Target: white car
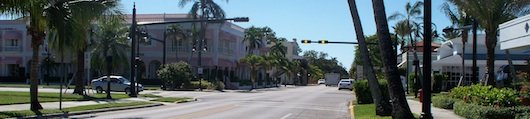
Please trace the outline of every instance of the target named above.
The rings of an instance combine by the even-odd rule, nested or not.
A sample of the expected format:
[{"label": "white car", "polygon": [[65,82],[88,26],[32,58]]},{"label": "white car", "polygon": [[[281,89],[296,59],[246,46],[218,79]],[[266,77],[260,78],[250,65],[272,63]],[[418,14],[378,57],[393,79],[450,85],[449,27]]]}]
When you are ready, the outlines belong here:
[{"label": "white car", "polygon": [[353,85],[352,87],[353,81],[352,79],[341,79],[338,84],[338,90],[345,89],[353,90]]},{"label": "white car", "polygon": [[[125,92],[126,94],[130,93],[131,90],[130,89],[131,82],[127,79],[121,76],[110,76],[111,81],[109,82],[111,83],[110,90],[112,91],[116,91]],[[107,85],[108,79],[107,81],[107,76],[104,76],[97,79],[95,79],[91,81],[92,85],[92,89],[96,90],[97,93],[102,93],[106,91],[107,89]],[[137,92],[139,92],[143,91],[144,87],[140,84],[137,83]]]},{"label": "white car", "polygon": [[317,82],[317,84],[321,85],[319,84],[325,84],[325,80],[324,79],[319,79]]}]

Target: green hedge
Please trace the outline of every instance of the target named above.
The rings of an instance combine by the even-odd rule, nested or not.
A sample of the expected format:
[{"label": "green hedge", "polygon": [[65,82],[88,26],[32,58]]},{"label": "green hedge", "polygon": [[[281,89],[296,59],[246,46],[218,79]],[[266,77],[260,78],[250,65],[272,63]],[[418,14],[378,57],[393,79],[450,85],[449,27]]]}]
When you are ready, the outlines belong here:
[{"label": "green hedge", "polygon": [[[187,89],[199,89],[199,86],[201,86],[201,88],[206,89],[212,89],[212,90],[217,88],[217,86],[212,83],[205,80],[200,81],[202,82],[197,81],[193,81],[189,84],[191,85],[185,86]],[[199,85],[200,84],[202,85]]]},{"label": "green hedge", "polygon": [[[368,85],[368,81],[366,80],[358,80],[354,82],[353,86],[354,90],[357,100],[357,104],[369,104],[373,103],[373,100],[371,94],[370,89]],[[389,97],[388,88],[386,80],[379,80],[379,84],[383,95],[387,97]]]},{"label": "green hedge", "polygon": [[457,102],[457,100],[447,96],[443,95],[441,96],[436,96],[432,97],[432,105],[435,107],[437,107],[445,109],[453,109],[453,105],[456,100]]},{"label": "green hedge", "polygon": [[454,112],[458,115],[459,115],[468,119],[516,119],[514,118],[519,117],[521,118],[525,116],[528,117],[525,113],[529,113],[530,111],[530,107],[524,107],[520,106],[516,107],[503,107],[483,106],[471,103],[466,103],[462,101],[458,101],[454,103],[453,107]]},{"label": "green hedge", "polygon": [[530,113],[524,113],[516,115],[515,119],[530,119]]},{"label": "green hedge", "polygon": [[514,90],[506,88],[494,88],[491,86],[483,86],[479,84],[475,85],[459,87],[457,87],[453,88],[448,95],[456,99],[460,99],[466,102],[475,103],[479,105],[486,106],[498,106],[507,107],[514,106],[520,103],[517,96],[517,92]]}]

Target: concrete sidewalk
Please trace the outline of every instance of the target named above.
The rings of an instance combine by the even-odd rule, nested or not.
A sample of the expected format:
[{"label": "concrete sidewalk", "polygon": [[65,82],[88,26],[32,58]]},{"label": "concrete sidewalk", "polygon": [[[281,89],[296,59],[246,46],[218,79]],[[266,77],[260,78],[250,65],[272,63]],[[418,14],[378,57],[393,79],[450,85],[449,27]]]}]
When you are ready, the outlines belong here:
[{"label": "concrete sidewalk", "polygon": [[[434,107],[431,107],[431,111],[434,119],[466,119],[464,118],[459,116],[455,114],[452,110],[448,110]],[[422,103],[419,103],[421,102],[415,100],[407,99],[407,101],[412,112],[417,114],[420,115],[422,111]]]},{"label": "concrete sidewalk", "polygon": [[[114,103],[123,103],[137,101],[148,101],[151,99],[147,98],[125,98],[127,99],[113,100],[109,100],[103,99],[103,100],[83,101],[73,101],[63,102],[62,105],[63,108],[80,106],[91,105],[99,104]],[[5,111],[15,111],[26,110],[30,110],[30,104],[15,104],[11,105],[0,105],[0,112]],[[59,102],[47,102],[45,103],[41,103],[44,109],[59,109]]]}]

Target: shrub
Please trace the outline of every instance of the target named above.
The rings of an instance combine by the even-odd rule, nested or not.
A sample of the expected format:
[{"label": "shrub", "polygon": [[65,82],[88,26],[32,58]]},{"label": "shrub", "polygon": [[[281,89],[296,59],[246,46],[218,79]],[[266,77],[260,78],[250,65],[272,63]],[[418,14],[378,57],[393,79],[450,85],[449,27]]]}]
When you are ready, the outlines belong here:
[{"label": "shrub", "polygon": [[201,80],[201,82],[197,81],[193,81],[189,84],[191,85],[186,86],[186,88],[191,89],[197,89],[201,88],[206,89],[210,89],[212,90],[217,88],[216,85],[212,84],[212,83],[205,80]]},{"label": "shrub", "polygon": [[[366,80],[358,80],[354,82],[353,86],[354,90],[357,100],[357,104],[368,104],[373,103],[373,101],[369,86],[368,85],[368,81]],[[389,97],[388,89],[386,80],[379,80],[379,83],[383,96]]]},{"label": "shrub", "polygon": [[528,113],[517,114],[515,118],[516,119],[530,119],[530,113],[526,112]]},{"label": "shrub", "polygon": [[448,97],[444,95],[442,96],[436,96],[432,97],[432,103],[434,107],[437,107],[445,109],[453,109],[453,105],[456,100],[457,99],[450,98],[452,97]]},{"label": "shrub", "polygon": [[520,117],[525,116],[520,114],[529,113],[530,111],[530,107],[524,107],[520,106],[516,107],[503,107],[483,106],[471,103],[466,103],[462,101],[458,101],[454,103],[453,108],[454,106],[454,111],[456,114],[469,119],[512,119],[516,118],[516,116],[520,115],[522,116]]},{"label": "shrub", "polygon": [[479,84],[475,85],[461,87],[457,87],[452,89],[449,95],[454,98],[463,100],[466,102],[475,103],[479,105],[486,106],[500,106],[507,107],[517,105],[519,102],[516,91],[511,89],[505,88],[494,88],[490,86],[483,86]]},{"label": "shrub", "polygon": [[410,73],[408,76],[407,85],[409,93],[415,93],[413,92],[418,90],[416,89],[419,89],[418,85],[415,85],[414,82],[414,78],[415,74],[414,73]]},{"label": "shrub", "polygon": [[434,81],[433,82],[433,89],[432,91],[436,93],[442,92],[441,91],[442,85],[442,81],[447,79],[447,75],[439,74],[435,74],[433,77]]},{"label": "shrub", "polygon": [[161,79],[162,84],[170,90],[177,88],[181,88],[181,86],[184,86],[189,84],[192,76],[191,71],[191,67],[186,62],[180,61],[180,62],[169,64],[167,64],[160,68],[157,72],[158,77]]}]

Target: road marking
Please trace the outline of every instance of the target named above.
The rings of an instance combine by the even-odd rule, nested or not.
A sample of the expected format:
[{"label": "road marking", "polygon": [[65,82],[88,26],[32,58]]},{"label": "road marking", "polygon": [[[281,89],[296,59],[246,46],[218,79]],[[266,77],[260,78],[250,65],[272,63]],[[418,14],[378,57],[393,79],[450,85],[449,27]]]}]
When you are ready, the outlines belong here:
[{"label": "road marking", "polygon": [[211,108],[202,110],[200,111],[190,113],[182,115],[176,116],[177,117],[173,119],[185,119],[196,118],[203,117],[226,111],[236,108],[238,106],[232,104],[226,105]]},{"label": "road marking", "polygon": [[288,113],[288,114],[282,117],[281,119],[287,119],[290,115],[291,117],[292,113]]}]

